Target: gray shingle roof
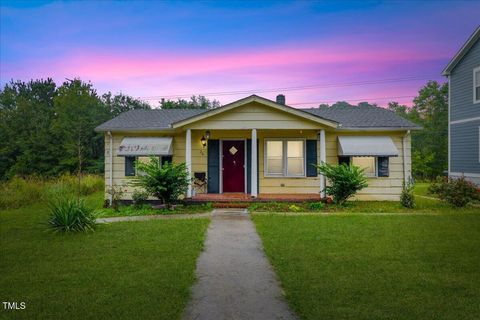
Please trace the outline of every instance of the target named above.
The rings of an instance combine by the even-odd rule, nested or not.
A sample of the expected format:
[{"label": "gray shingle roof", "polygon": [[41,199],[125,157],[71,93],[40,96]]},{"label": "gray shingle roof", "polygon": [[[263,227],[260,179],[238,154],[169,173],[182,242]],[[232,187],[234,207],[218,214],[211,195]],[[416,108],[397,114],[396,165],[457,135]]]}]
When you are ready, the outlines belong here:
[{"label": "gray shingle roof", "polygon": [[96,131],[135,130],[141,129],[146,130],[165,129],[169,128],[172,123],[197,115],[206,111],[207,110],[183,109],[155,109],[151,110],[131,110],[120,115],[102,124],[95,128]]},{"label": "gray shingle roof", "polygon": [[340,123],[342,128],[396,128],[417,129],[421,127],[412,122],[397,115],[391,111],[383,108],[371,106],[354,106],[336,105],[331,107],[326,107],[303,109],[302,110],[315,115],[338,122]]},{"label": "gray shingle roof", "polygon": [[[314,115],[329,120],[337,122],[341,125],[341,128],[394,128],[417,129],[421,127],[405,119],[386,109],[372,106],[341,106],[326,107],[305,109],[299,109]],[[133,110],[123,113],[116,117],[102,124],[95,129],[97,131],[112,131],[157,130],[170,128],[171,124],[197,115],[207,111],[208,110],[182,109],[154,109],[152,110]]]}]

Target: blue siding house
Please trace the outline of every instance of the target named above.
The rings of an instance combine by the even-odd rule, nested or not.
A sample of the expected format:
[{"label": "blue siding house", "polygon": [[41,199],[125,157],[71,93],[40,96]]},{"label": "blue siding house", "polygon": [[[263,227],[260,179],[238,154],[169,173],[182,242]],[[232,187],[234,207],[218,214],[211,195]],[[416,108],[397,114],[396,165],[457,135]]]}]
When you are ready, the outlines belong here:
[{"label": "blue siding house", "polygon": [[448,78],[449,86],[449,157],[448,176],[453,177],[465,176],[468,179],[480,185],[480,25],[464,45],[453,58],[444,70],[442,74]]}]

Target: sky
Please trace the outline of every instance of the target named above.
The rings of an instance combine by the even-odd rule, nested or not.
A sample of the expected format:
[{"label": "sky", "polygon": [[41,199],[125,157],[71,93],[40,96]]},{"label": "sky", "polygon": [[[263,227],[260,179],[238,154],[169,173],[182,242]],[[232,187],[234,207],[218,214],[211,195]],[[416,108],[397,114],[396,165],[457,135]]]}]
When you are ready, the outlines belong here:
[{"label": "sky", "polygon": [[356,104],[363,101],[385,105],[391,100],[410,105],[418,90],[429,80],[445,81],[440,72],[480,23],[480,1],[374,1],[336,2],[288,1],[196,2],[124,1],[120,2],[98,1],[53,2],[49,1],[0,1],[0,83],[2,87],[12,79],[25,81],[51,77],[59,84],[67,79],[78,78],[91,82],[100,94],[107,92],[127,94],[147,101],[155,106],[161,97],[175,99],[201,94],[225,104],[254,93],[274,100],[277,94],[283,93],[289,105],[296,107],[315,107],[322,103],[346,101]]}]

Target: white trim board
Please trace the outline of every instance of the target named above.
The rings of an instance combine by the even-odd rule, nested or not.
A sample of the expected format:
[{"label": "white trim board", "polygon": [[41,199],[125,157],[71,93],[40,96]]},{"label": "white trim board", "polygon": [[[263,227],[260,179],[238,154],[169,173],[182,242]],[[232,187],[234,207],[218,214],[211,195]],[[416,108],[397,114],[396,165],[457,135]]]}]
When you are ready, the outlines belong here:
[{"label": "white trim board", "polygon": [[471,177],[480,178],[480,173],[470,173],[454,172],[449,172],[449,176],[458,176],[462,177],[460,176]]},{"label": "white trim board", "polygon": [[475,117],[473,118],[462,119],[460,120],[450,121],[450,123],[451,125],[463,123],[474,121],[476,121],[480,120],[480,117]]}]

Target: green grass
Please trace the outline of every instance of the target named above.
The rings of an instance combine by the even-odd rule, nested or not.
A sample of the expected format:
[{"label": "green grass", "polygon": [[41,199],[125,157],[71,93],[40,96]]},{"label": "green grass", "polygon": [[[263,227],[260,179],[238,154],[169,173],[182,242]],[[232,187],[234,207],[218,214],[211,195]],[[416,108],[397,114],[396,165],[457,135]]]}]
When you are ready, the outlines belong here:
[{"label": "green grass", "polygon": [[474,213],[480,211],[479,207],[471,205],[464,208],[454,208],[447,203],[438,200],[419,197],[415,197],[416,207],[413,209],[408,209],[401,206],[399,202],[393,201],[348,201],[344,206],[339,206],[334,204],[326,205],[320,210],[311,210],[308,203],[298,203],[294,204],[296,208],[292,210],[292,203],[282,203],[278,202],[268,203],[255,203],[249,206],[249,212],[269,212],[273,213],[284,212],[307,212],[328,213],[326,214],[336,213],[340,214],[345,213],[406,213],[415,214],[420,213],[439,214],[462,213]]},{"label": "green grass", "polygon": [[40,203],[46,203],[55,199],[61,198],[66,196],[73,197],[79,192],[83,196],[89,195],[104,190],[104,180],[103,176],[86,174],[82,175],[79,186],[77,176],[70,175],[66,174],[56,178],[42,178],[33,176],[25,178],[14,177],[8,181],[0,182],[0,209],[11,209],[23,207]]},{"label": "green grass", "polygon": [[118,211],[116,211],[111,208],[99,209],[98,214],[99,217],[109,217],[130,216],[153,215],[157,215],[161,214],[165,215],[172,214],[193,214],[200,213],[209,212],[214,209],[209,202],[208,204],[204,204],[178,205],[175,209],[171,210],[167,209],[155,209],[149,205],[135,206],[131,205],[125,206],[120,206]]},{"label": "green grass", "polygon": [[[26,301],[26,310],[12,311],[0,310],[0,318],[37,319],[179,319],[189,297],[189,290],[195,279],[194,273],[196,260],[202,248],[206,229],[208,225],[208,219],[160,220],[141,222],[129,222],[100,225],[94,233],[69,234],[63,235],[46,231],[48,210],[44,204],[24,208],[0,211],[0,289],[0,301]],[[99,207],[103,201],[102,192],[91,196],[87,199],[92,206]]]},{"label": "green grass", "polygon": [[480,214],[452,214],[430,215],[413,214],[373,215],[356,214],[301,216],[289,216],[269,214],[253,215],[257,229],[262,239],[266,253],[275,269],[285,290],[287,299],[293,308],[305,319],[453,319],[477,319],[480,312],[480,271],[478,267],[480,259]]},{"label": "green grass", "polygon": [[417,195],[425,196],[434,197],[434,195],[431,195],[428,191],[429,186],[430,188],[430,183],[426,182],[416,182],[414,186],[414,194]]}]

